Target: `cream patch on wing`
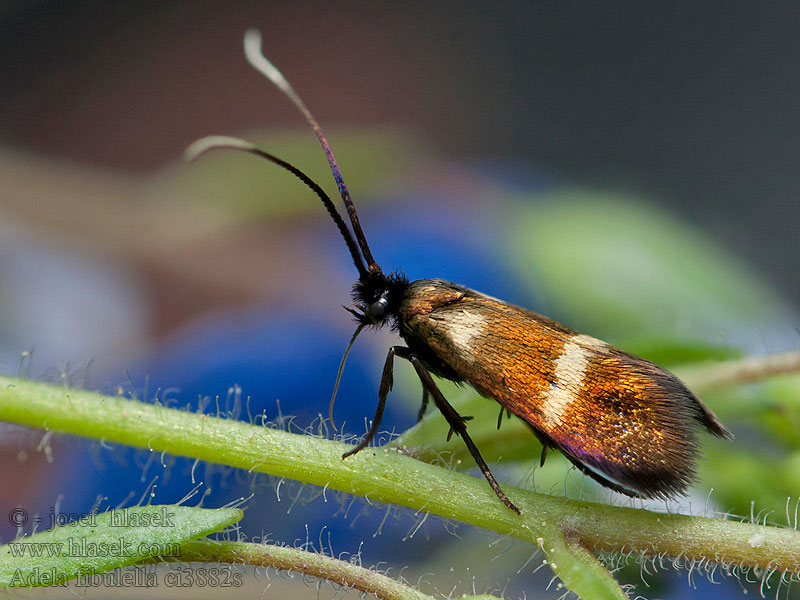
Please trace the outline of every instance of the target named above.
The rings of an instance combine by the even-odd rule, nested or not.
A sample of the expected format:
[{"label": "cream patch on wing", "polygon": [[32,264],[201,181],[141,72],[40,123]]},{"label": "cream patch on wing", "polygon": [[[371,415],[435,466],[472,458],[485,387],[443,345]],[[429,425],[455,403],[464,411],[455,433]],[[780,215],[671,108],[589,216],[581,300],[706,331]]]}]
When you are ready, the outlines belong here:
[{"label": "cream patch on wing", "polygon": [[480,343],[480,338],[484,336],[487,325],[487,317],[477,312],[466,310],[451,311],[447,316],[446,336],[458,354],[460,358],[471,361],[475,360],[475,344]]},{"label": "cream patch on wing", "polygon": [[540,408],[545,423],[551,426],[557,426],[561,424],[563,416],[570,404],[574,401],[582,386],[593,351],[585,347],[586,339],[590,336],[575,336],[579,343],[570,340],[566,342],[555,364],[554,375],[554,380],[545,394]]}]

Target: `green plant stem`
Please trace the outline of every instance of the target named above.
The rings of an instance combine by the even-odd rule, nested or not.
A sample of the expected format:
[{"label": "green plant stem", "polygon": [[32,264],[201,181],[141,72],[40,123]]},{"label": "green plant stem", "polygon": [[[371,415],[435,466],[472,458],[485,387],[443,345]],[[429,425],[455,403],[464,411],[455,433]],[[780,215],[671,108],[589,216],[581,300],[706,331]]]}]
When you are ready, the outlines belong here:
[{"label": "green plant stem", "polygon": [[[522,511],[520,518],[499,502],[484,481],[415,460],[391,448],[369,448],[343,461],[340,454],[350,446],[323,439],[109,396],[18,379],[4,377],[0,379],[0,419],[11,422],[181,455],[292,479],[361,496],[376,501],[392,503],[458,520],[538,544],[549,555],[570,538],[593,550],[609,550],[722,562],[795,573],[800,571],[800,532],[737,522],[667,514],[552,497],[505,485],[506,492]],[[569,571],[552,566],[570,590]],[[609,593],[602,597],[620,597]]]},{"label": "green plant stem", "polygon": [[370,569],[325,555],[284,546],[241,542],[197,540],[183,546],[179,555],[169,557],[168,560],[192,562],[223,562],[267,567],[305,574],[374,595],[383,600],[433,600],[432,596],[419,592],[410,586]]}]

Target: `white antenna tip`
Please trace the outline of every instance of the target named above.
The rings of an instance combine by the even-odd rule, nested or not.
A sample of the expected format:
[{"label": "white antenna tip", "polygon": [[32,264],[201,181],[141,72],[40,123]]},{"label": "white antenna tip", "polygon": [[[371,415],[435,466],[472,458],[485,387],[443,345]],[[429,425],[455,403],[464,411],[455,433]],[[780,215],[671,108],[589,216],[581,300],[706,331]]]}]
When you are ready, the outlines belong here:
[{"label": "white antenna tip", "polygon": [[290,89],[288,82],[281,73],[262,53],[262,37],[260,31],[253,29],[248,29],[244,35],[244,51],[246,58],[251,65],[281,89]]},{"label": "white antenna tip", "polygon": [[184,157],[187,162],[192,162],[196,160],[204,154],[212,150],[219,149],[236,149],[248,151],[255,149],[255,146],[249,142],[241,139],[227,136],[214,135],[202,138],[192,143],[184,152]]},{"label": "white antenna tip", "polygon": [[261,45],[262,39],[261,32],[254,28],[246,29],[243,40],[244,42],[244,51],[249,60],[251,54],[257,55],[261,55]]}]

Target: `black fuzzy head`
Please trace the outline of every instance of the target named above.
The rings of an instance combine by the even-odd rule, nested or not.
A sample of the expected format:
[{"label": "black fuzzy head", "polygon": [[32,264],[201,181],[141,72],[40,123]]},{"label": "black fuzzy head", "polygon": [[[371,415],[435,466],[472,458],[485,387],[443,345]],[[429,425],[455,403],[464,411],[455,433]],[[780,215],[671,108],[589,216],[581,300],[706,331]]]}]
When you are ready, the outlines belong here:
[{"label": "black fuzzy head", "polygon": [[397,329],[397,321],[401,304],[409,283],[407,277],[399,272],[394,272],[387,276],[378,270],[374,272],[370,272],[366,278],[361,278],[354,284],[351,295],[356,309],[348,309],[360,323],[366,326],[383,327],[390,319],[393,328]]}]

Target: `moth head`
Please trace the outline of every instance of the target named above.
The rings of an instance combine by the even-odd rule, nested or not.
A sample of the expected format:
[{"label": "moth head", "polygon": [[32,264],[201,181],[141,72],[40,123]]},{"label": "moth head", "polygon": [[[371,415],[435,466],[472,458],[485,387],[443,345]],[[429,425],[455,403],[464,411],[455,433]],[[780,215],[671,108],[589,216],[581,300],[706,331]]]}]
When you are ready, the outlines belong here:
[{"label": "moth head", "polygon": [[384,325],[391,319],[396,318],[409,282],[402,274],[394,273],[387,276],[380,272],[372,272],[368,277],[359,279],[353,287],[352,295],[354,302],[354,309],[345,308],[355,315],[357,320],[365,325],[380,327]]}]

